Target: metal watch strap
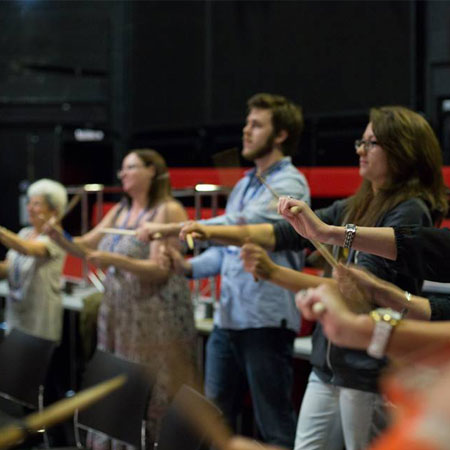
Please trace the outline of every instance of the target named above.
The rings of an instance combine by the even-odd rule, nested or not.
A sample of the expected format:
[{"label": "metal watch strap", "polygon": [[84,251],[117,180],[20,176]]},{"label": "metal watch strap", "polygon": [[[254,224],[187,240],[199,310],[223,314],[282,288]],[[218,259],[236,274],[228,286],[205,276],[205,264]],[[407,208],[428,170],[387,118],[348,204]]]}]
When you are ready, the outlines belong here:
[{"label": "metal watch strap", "polygon": [[357,229],[356,225],[352,224],[346,224],[345,227],[345,231],[344,248],[346,248],[350,249],[352,246],[354,238],[356,234]]}]

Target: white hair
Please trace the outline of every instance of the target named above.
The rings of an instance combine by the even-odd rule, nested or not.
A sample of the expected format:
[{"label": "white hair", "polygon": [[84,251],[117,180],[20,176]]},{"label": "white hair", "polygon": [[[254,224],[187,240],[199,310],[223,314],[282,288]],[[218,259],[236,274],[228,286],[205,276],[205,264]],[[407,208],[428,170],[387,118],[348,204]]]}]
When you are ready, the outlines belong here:
[{"label": "white hair", "polygon": [[43,196],[45,199],[48,205],[52,210],[56,211],[58,216],[62,216],[66,207],[67,203],[67,192],[64,186],[60,183],[53,180],[47,179],[40,179],[30,185],[27,191],[27,197],[36,196]]}]

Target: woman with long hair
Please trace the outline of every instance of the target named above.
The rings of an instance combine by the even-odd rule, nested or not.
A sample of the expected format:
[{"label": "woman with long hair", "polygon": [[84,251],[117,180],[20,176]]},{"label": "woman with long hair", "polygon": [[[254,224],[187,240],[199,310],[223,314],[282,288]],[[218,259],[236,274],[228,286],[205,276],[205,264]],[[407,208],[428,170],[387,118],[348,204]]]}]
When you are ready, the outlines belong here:
[{"label": "woman with long hair", "polygon": [[106,270],[105,290],[98,317],[98,348],[115,354],[123,358],[146,365],[155,378],[149,409],[149,425],[150,439],[155,439],[159,420],[167,407],[176,388],[173,384],[186,382],[182,375],[176,373],[177,381],[171,371],[171,358],[175,352],[180,353],[190,362],[194,362],[195,329],[189,287],[184,277],[174,274],[157,259],[163,245],[180,245],[177,239],[144,243],[131,234],[102,234],[102,228],[118,228],[122,230],[133,230],[145,222],[175,222],[186,220],[186,214],[181,204],[172,197],[168,170],[164,159],[155,150],[137,149],[126,155],[118,173],[125,195],[124,199],[110,210],[98,225],[86,234],[68,241],[63,234],[54,229],[49,230],[52,237],[69,251],[84,257],[90,262]]},{"label": "woman with long hair", "polygon": [[[329,207],[316,211],[317,217],[326,224],[339,226],[347,224],[347,249],[334,248],[335,256],[358,265],[414,294],[420,293],[422,281],[409,275],[398,272],[388,260],[350,249],[357,225],[384,227],[407,225],[432,226],[443,218],[447,210],[447,200],[442,174],[442,154],[436,137],[428,122],[420,115],[402,106],[387,106],[371,109],[369,122],[361,139],[354,143],[359,159],[359,171],[363,181],[357,193],[350,198],[336,201]],[[347,449],[364,448],[383,427],[385,422],[384,402],[378,391],[378,376],[387,362],[369,357],[365,352],[337,347],[328,342],[319,324],[314,331],[311,361],[313,368],[300,412],[295,449],[341,449],[344,444]],[[181,234],[191,233],[196,238],[217,240],[222,243],[243,244],[242,255],[246,268],[256,276],[295,291],[335,281],[305,274],[274,264],[258,244],[273,250],[314,248],[308,240],[300,236],[303,224],[293,207],[302,207],[304,203],[288,198],[281,198],[278,211],[290,222],[282,221],[275,224],[249,225],[238,227],[207,227],[196,224],[187,224]]]}]

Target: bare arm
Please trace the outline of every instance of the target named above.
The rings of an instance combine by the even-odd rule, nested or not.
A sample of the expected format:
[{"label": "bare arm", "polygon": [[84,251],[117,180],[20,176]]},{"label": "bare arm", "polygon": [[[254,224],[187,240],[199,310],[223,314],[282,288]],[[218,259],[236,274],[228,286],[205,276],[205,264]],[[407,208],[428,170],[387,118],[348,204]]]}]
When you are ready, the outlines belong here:
[{"label": "bare arm", "polygon": [[95,227],[87,233],[81,236],[74,237],[70,240],[66,238],[61,227],[54,220],[50,219],[45,225],[44,230],[61,248],[70,253],[81,258],[85,258],[89,254],[91,250],[96,249],[103,235],[100,229],[107,227],[111,227],[113,223],[114,218],[117,213],[118,208],[120,208],[120,204],[115,205]]},{"label": "bare arm", "polygon": [[72,241],[68,239],[63,235],[63,231],[60,226],[56,225],[54,221],[50,220],[45,224],[44,229],[45,233],[65,251],[81,258],[85,258],[89,250],[82,245],[77,243],[78,239],[76,236]]},{"label": "bare arm", "polygon": [[0,240],[2,244],[9,248],[13,249],[22,254],[30,256],[40,257],[44,257],[48,256],[48,251],[45,243],[39,241],[35,239],[31,240],[27,240],[22,238],[18,235],[6,229],[7,228],[0,227]]},{"label": "bare arm", "polygon": [[73,238],[73,242],[78,246],[84,249],[85,251],[91,249],[96,249],[100,241],[104,236],[101,231],[103,228],[112,227],[113,225],[114,219],[121,205],[122,204],[118,203],[109,211],[105,215],[101,221],[93,228],[88,232],[81,236],[75,237]]},{"label": "bare arm", "polygon": [[183,227],[179,235],[183,240],[187,234],[191,234],[194,239],[205,240],[211,240],[223,245],[231,245],[242,246],[247,242],[251,242],[259,245],[271,251],[275,246],[275,238],[273,225],[268,223],[262,224],[240,225],[203,225],[196,222],[190,222]]},{"label": "bare arm", "polygon": [[164,282],[167,278],[168,274],[168,270],[157,262],[149,259],[143,260],[112,252],[92,251],[87,258],[89,262],[97,266],[104,268],[111,266],[133,273],[143,281],[152,282]]},{"label": "bare arm", "polygon": [[[387,355],[393,357],[401,357],[408,353],[424,347],[443,344],[447,344],[450,339],[450,325],[448,321],[436,322],[429,322],[413,320],[402,320],[392,332],[386,351]],[[374,322],[369,315],[355,315],[352,321],[347,324],[348,330],[348,334],[345,341],[345,346],[363,349],[367,349],[370,343],[374,328]]]},{"label": "bare arm", "polygon": [[[160,263],[158,256],[165,246],[173,246],[178,247],[179,243],[177,238],[167,238],[167,239],[155,241],[150,244],[150,252],[149,259],[143,260],[116,253],[110,252],[92,251],[88,257],[88,261],[96,265],[103,267],[113,266],[120,269],[133,273],[143,281],[159,283],[165,282],[169,274],[169,270],[167,266]],[[180,204],[174,201],[170,201],[163,205],[154,221],[165,220],[172,222],[182,221],[186,219],[186,213]]]},{"label": "bare arm", "polygon": [[324,283],[336,284],[336,281],[332,279],[326,279],[316,276],[307,274],[282,266],[275,264],[270,258],[266,251],[261,246],[250,243],[243,245],[241,253],[241,257],[243,261],[245,270],[253,274],[256,279],[264,279],[294,292],[311,287],[316,287]]},{"label": "bare arm", "polygon": [[8,263],[6,260],[0,262],[0,279],[4,279],[7,278],[8,274]]},{"label": "bare arm", "polygon": [[[348,302],[339,291],[337,287],[330,285],[323,285],[304,293],[298,294],[296,299],[297,305],[306,319],[311,320],[319,320],[322,324],[324,332],[331,341],[337,345],[357,349],[367,349],[372,337],[374,326],[374,322],[368,314],[354,314],[349,307]],[[450,327],[448,321],[436,322],[419,321],[406,319],[401,321],[393,331],[387,347],[387,354],[391,356],[401,356],[408,352],[427,345],[446,343],[450,338]],[[314,309],[314,304],[319,302],[323,304],[324,308],[320,310]]]},{"label": "bare arm", "polygon": [[174,237],[178,236],[182,228],[183,224],[178,222],[168,223],[152,222],[148,222],[142,224],[137,230],[137,238],[145,242],[163,238]]},{"label": "bare arm", "polygon": [[[352,244],[352,248],[363,252],[372,254],[392,260],[396,260],[397,256],[397,249],[394,231],[394,229],[389,227],[358,227]],[[329,244],[343,246],[345,239],[345,227],[329,226],[328,232],[322,236],[322,242]]]},{"label": "bare arm", "polygon": [[273,283],[294,292],[298,292],[300,290],[318,286],[322,284],[336,284],[335,280],[329,278],[325,278],[304,273],[283,266],[275,265],[275,269],[268,280]]},{"label": "bare arm", "polygon": [[348,298],[352,297],[356,290],[360,290],[368,301],[373,304],[385,307],[389,307],[398,311],[403,311],[408,319],[425,320],[430,320],[431,316],[431,309],[430,302],[426,298],[414,295],[411,295],[388,281],[383,280],[368,272],[362,269],[354,267],[347,267],[340,264],[336,269],[334,273],[338,280],[341,292]]}]

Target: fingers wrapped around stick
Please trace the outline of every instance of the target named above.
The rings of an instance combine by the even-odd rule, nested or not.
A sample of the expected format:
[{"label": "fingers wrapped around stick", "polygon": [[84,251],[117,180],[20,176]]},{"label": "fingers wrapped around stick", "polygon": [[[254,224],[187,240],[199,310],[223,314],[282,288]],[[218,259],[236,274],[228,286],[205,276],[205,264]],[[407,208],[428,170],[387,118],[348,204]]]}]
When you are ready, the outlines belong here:
[{"label": "fingers wrapped around stick", "polygon": [[242,248],[241,253],[241,257],[243,261],[244,267],[245,270],[253,274],[253,276],[259,279],[270,279],[272,274],[276,267],[264,249],[258,245],[250,243],[246,243]]},{"label": "fingers wrapped around stick", "polygon": [[297,233],[303,237],[312,241],[316,241],[326,243],[328,238],[330,237],[331,227],[323,222],[311,209],[305,202],[287,197],[281,197],[278,203],[278,213],[282,216],[293,226]]}]

